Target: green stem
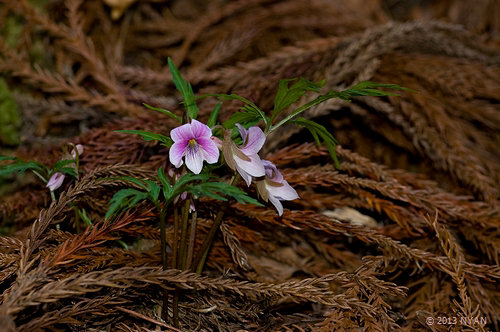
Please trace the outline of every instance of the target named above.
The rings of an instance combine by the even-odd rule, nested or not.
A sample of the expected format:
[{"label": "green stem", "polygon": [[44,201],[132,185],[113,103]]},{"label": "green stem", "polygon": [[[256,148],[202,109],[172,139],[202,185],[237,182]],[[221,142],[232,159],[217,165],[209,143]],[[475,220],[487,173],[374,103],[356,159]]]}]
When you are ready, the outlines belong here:
[{"label": "green stem", "polygon": [[[205,261],[208,256],[208,251],[209,251],[222,220],[224,213],[223,211],[219,211],[217,214],[215,219],[209,231],[209,232],[204,240],[200,249],[191,265],[191,269],[196,271],[196,273],[201,274]],[[236,173],[232,178],[229,185],[234,185],[238,182],[241,177]]]},{"label": "green stem", "polygon": [[223,211],[219,211],[217,214],[215,219],[207,235],[190,268],[196,267],[196,272],[200,271],[201,274],[206,257],[211,246],[214,238],[219,227],[224,213]]},{"label": "green stem", "polygon": [[173,267],[177,269],[178,267],[178,250],[179,242],[178,238],[179,234],[179,222],[178,209],[179,208],[175,207],[174,212],[174,228],[173,251],[172,255],[173,263]]},{"label": "green stem", "polygon": [[189,197],[186,197],[185,204],[182,211],[182,221],[181,240],[179,254],[179,261],[181,270],[185,270],[186,268],[186,261],[187,233],[188,223],[189,211],[190,201]]},{"label": "green stem", "polygon": [[189,241],[188,245],[187,262],[186,266],[191,266],[194,252],[194,248],[196,235],[197,219],[197,213],[195,210],[192,215],[191,225],[190,226]]},{"label": "green stem", "polygon": [[73,206],[73,208],[75,215],[75,225],[77,234],[80,234],[81,229],[80,228],[80,217],[78,209],[76,206]]},{"label": "green stem", "polygon": [[[161,250],[162,266],[164,271],[168,268],[167,264],[166,245],[166,231],[165,218],[167,203],[164,204],[163,208],[160,207],[159,203],[155,204],[160,214],[160,226],[161,246]],[[168,316],[168,292],[165,288],[163,291],[163,297],[162,316],[163,320],[167,322]]]},{"label": "green stem", "polygon": [[54,192],[51,190],[50,193],[52,201],[55,201],[56,200]]},{"label": "green stem", "polygon": [[46,183],[48,182],[48,180],[35,170],[32,169],[31,171],[43,181]]}]

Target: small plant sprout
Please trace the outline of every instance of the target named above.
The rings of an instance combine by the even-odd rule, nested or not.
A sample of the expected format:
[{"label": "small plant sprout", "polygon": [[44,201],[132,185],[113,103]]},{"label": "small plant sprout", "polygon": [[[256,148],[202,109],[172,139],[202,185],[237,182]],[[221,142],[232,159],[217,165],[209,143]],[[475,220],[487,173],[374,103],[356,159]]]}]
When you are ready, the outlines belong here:
[{"label": "small plant sprout", "polygon": [[[258,195],[265,202],[271,202],[277,210],[278,216],[282,216],[284,209],[281,201],[289,201],[300,198],[296,190],[290,186],[281,173],[272,162],[260,158],[259,153],[266,141],[267,135],[285,124],[293,124],[307,128],[318,144],[325,143],[333,160],[338,165],[335,153],[336,141],[330,132],[320,124],[297,116],[318,103],[333,98],[349,99],[356,96],[381,96],[392,95],[376,88],[405,89],[399,86],[364,82],[341,92],[331,91],[291,111],[288,116],[280,119],[281,113],[290,107],[308,92],[318,93],[324,82],[314,83],[303,78],[280,81],[272,112],[268,115],[252,102],[235,94],[225,94],[205,95],[197,98],[213,96],[221,100],[237,100],[245,104],[240,111],[234,113],[221,125],[216,122],[223,103],[216,104],[206,124],[196,120],[199,111],[191,85],[184,80],[170,58],[169,65],[173,80],[183,99],[184,111],[180,114],[147,105],[147,108],[161,112],[181,123],[168,135],[139,130],[121,130],[117,132],[140,135],[144,140],[156,140],[169,149],[169,161],[176,169],[184,165],[178,173],[170,168],[167,176],[160,167],[156,179],[119,178],[135,187],[119,190],[111,200],[106,218],[111,219],[118,213],[133,207],[146,199],[155,205],[159,214],[162,264],[164,269],[168,269],[166,236],[167,214],[173,215],[173,238],[168,245],[172,246],[172,268],[185,270],[189,269],[201,273],[214,239],[228,206],[220,205],[215,208],[215,218],[198,251],[194,253],[198,214],[206,213],[206,209],[194,210],[198,200],[205,198],[227,202],[232,199],[240,203],[263,206],[260,202],[238,187],[241,178],[249,188],[254,181]],[[178,328],[178,305],[180,290],[175,290],[173,298],[173,323]],[[163,318],[167,320],[168,293],[164,293]],[[61,181],[59,177],[53,180],[54,187]],[[219,158],[221,149],[224,158]]]},{"label": "small plant sprout", "polygon": [[12,174],[17,172],[21,174],[28,170],[32,172],[45,183],[50,192],[52,200],[55,200],[55,196],[54,192],[63,184],[66,175],[76,178],[78,177],[79,161],[79,156],[83,153],[84,149],[83,145],[80,144],[76,145],[69,143],[73,150],[69,153],[65,152],[60,160],[51,168],[48,167],[38,162],[32,161],[25,161],[14,157],[0,156],[0,161],[14,161],[11,163],[0,167],[0,176]]}]

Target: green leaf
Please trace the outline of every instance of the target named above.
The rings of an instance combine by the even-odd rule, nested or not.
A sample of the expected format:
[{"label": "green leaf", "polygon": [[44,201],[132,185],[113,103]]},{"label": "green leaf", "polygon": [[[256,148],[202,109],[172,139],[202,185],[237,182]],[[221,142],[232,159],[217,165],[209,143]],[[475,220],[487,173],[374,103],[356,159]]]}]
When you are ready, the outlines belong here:
[{"label": "green leaf", "polygon": [[61,173],[67,174],[75,178],[77,178],[78,175],[74,168],[64,167],[61,168],[57,171]]},{"label": "green leaf", "polygon": [[158,177],[163,188],[163,192],[165,200],[167,201],[170,199],[173,188],[165,174],[161,166],[158,170]]},{"label": "green leaf", "polygon": [[[198,97],[198,99],[209,97],[215,97],[221,101],[232,100],[237,100],[243,102],[245,105],[242,107],[243,113],[247,112],[255,115],[254,119],[255,118],[259,117],[264,120],[267,125],[269,119],[262,110],[256,106],[253,102],[245,98],[235,94],[206,94]],[[225,127],[228,128],[230,127]]]},{"label": "green leaf", "polygon": [[192,119],[196,119],[198,114],[198,107],[197,107],[193,91],[191,85],[184,80],[181,75],[177,68],[171,59],[172,58],[168,58],[168,65],[175,85],[177,89],[181,94],[185,108],[189,117]]},{"label": "green leaf", "polygon": [[394,84],[381,84],[370,81],[366,81],[358,83],[354,86],[339,93],[339,98],[346,100],[351,100],[352,97],[365,96],[399,96],[396,94],[382,90],[376,89],[379,88],[413,92],[417,92],[417,91]]},{"label": "green leaf", "polygon": [[376,87],[383,88],[387,88],[395,90],[401,90],[413,92],[417,91],[394,84],[380,84],[369,81],[365,81],[343,91],[330,91],[324,95],[319,96],[313,100],[299,107],[288,116],[270,129],[271,132],[290,121],[299,114],[316,105],[333,98],[339,98],[350,102],[352,97],[361,96],[391,96],[398,95],[386,91],[375,89]]},{"label": "green leaf", "polygon": [[114,131],[117,132],[129,134],[135,134],[139,135],[146,141],[150,141],[154,140],[159,141],[165,146],[167,147],[171,147],[174,142],[171,138],[163,135],[141,130],[118,130]]},{"label": "green leaf", "polygon": [[148,188],[148,187],[142,179],[138,179],[133,177],[123,176],[124,177],[120,177],[116,178],[118,179],[132,183],[145,190],[149,189]]},{"label": "green leaf", "polygon": [[143,200],[147,198],[147,193],[139,191],[135,189],[127,188],[128,189],[123,189],[114,194],[114,195],[110,201],[110,206],[105,216],[105,219],[109,219],[112,216],[117,212],[134,207],[138,203]]},{"label": "green leaf", "polygon": [[254,204],[260,206],[264,206],[255,199],[249,196],[243,191],[236,187],[231,185],[224,182],[206,182],[190,187],[189,190],[190,192],[197,197],[204,196],[219,200],[228,201],[223,195],[228,196],[233,198],[240,203],[245,204],[249,203]]},{"label": "green leaf", "polygon": [[220,109],[221,109],[222,103],[217,103],[212,112],[208,121],[207,125],[208,127],[212,127],[215,126]]},{"label": "green leaf", "polygon": [[18,162],[4,166],[0,166],[0,176],[8,175],[12,173],[17,172],[21,174],[28,170],[39,171],[44,171],[44,167],[43,165],[36,162],[26,162],[21,160],[17,158],[13,159],[9,157],[5,157],[1,160],[15,160]]},{"label": "green leaf", "polygon": [[232,114],[230,118],[223,123],[223,126],[227,129],[229,129],[234,128],[236,123],[238,123],[243,125],[250,122],[254,122],[260,120],[260,115],[259,115],[252,112],[245,111],[241,112],[236,112]]},{"label": "green leaf", "polygon": [[331,133],[323,126],[313,121],[306,119],[302,117],[292,120],[297,125],[302,126],[306,128],[310,131],[318,145],[321,145],[320,138],[322,139],[329,152],[331,157],[335,164],[337,168],[340,168],[340,165],[336,155],[335,149],[337,142]]},{"label": "green leaf", "polygon": [[148,187],[147,192],[148,190],[148,195],[149,197],[155,204],[158,203],[158,199],[161,189],[159,185],[153,181],[149,180],[145,180],[146,183]]},{"label": "green leaf", "polygon": [[57,162],[56,163],[52,169],[50,174],[57,172],[66,166],[67,166],[71,164],[75,164],[75,160],[61,160]]},{"label": "green leaf", "polygon": [[294,103],[308,91],[319,92],[319,89],[325,84],[325,80],[317,83],[312,82],[302,77],[294,84],[289,88],[289,83],[297,79],[290,79],[280,80],[279,85],[278,91],[275,98],[274,103],[274,108],[271,116],[271,120],[274,120],[279,113]]},{"label": "green leaf", "polygon": [[165,114],[170,117],[176,120],[180,123],[182,123],[182,118],[172,112],[165,109],[161,108],[154,107],[145,103],[143,103],[144,106],[149,109],[155,111]]},{"label": "green leaf", "polygon": [[87,214],[85,209],[77,209],[77,211],[80,217],[84,222],[86,225],[93,228],[94,226],[92,222],[90,217]]}]

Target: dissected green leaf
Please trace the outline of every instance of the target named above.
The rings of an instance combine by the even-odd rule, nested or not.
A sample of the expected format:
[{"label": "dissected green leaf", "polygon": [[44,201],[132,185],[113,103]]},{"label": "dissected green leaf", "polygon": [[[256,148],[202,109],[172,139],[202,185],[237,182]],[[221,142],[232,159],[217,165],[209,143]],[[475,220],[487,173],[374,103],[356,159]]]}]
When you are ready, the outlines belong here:
[{"label": "dissected green leaf", "polygon": [[162,145],[169,147],[171,147],[174,142],[171,138],[163,135],[141,130],[117,130],[114,132],[117,132],[129,134],[136,134],[141,136],[144,140],[149,141],[155,140],[158,141],[162,142]]},{"label": "dissected green leaf", "polygon": [[198,114],[198,107],[197,107],[193,91],[191,85],[184,80],[181,75],[177,68],[171,59],[172,58],[168,58],[168,65],[175,85],[177,89],[181,94],[183,101],[183,103],[188,115],[192,119],[196,119]]},{"label": "dissected green leaf", "polygon": [[273,121],[279,113],[294,103],[308,91],[319,92],[319,89],[323,86],[325,82],[324,80],[320,82],[316,83],[309,81],[302,77],[296,83],[289,87],[289,83],[297,79],[290,79],[280,80],[279,84],[279,88],[274,101],[274,108],[271,117]]},{"label": "dissected green leaf", "polygon": [[234,128],[236,123],[238,123],[244,125],[250,122],[260,121],[260,115],[256,114],[252,112],[244,111],[241,112],[236,112],[232,114],[230,118],[223,123],[223,126],[228,129],[233,128]]},{"label": "dissected green leaf", "polygon": [[142,104],[147,108],[151,110],[157,111],[166,115],[176,120],[180,123],[182,123],[182,118],[172,112],[162,108],[154,107],[145,103]]},{"label": "dissected green leaf", "polygon": [[302,117],[293,120],[293,123],[306,128],[310,131],[318,145],[320,145],[320,138],[322,139],[330,154],[337,168],[341,168],[337,158],[335,150],[337,143],[336,139],[333,136],[325,127],[313,121],[306,119]]},{"label": "dissected green leaf", "polygon": [[[223,101],[228,100],[237,100],[243,102],[244,106],[242,107],[243,113],[248,113],[256,115],[253,118],[261,117],[267,125],[269,119],[262,110],[249,100],[245,98],[235,94],[206,94],[198,97],[198,99],[208,97],[215,97],[218,99]],[[226,125],[226,124],[223,125],[227,128]]]},{"label": "dissected green leaf", "polygon": [[28,170],[38,171],[40,172],[44,172],[46,171],[45,166],[39,163],[33,161],[29,162],[23,161],[17,158],[13,159],[10,157],[5,157],[1,160],[16,160],[16,163],[11,164],[4,166],[0,166],[0,176],[7,175],[9,175],[17,171],[20,175],[21,174]]},{"label": "dissected green leaf", "polygon": [[245,204],[249,203],[254,204],[260,206],[264,206],[255,199],[247,195],[247,193],[236,187],[231,185],[224,182],[205,182],[193,186],[188,189],[194,195],[198,197],[204,196],[219,200],[227,201],[227,198],[223,196],[231,197],[240,203]]},{"label": "dissected green leaf", "polygon": [[147,198],[148,194],[132,188],[126,188],[128,189],[123,189],[119,191],[114,195],[110,201],[110,206],[105,216],[107,220],[117,212],[134,207],[138,203],[143,200]]},{"label": "dissected green leaf", "polygon": [[333,98],[339,98],[348,101],[350,101],[352,97],[361,96],[383,96],[398,95],[386,91],[375,89],[376,87],[415,92],[415,90],[408,89],[395,84],[380,84],[369,81],[365,81],[343,91],[330,91],[324,95],[319,96],[313,100],[299,107],[288,116],[274,126],[272,126],[269,132],[271,132],[290,121],[301,113],[316,105]]}]

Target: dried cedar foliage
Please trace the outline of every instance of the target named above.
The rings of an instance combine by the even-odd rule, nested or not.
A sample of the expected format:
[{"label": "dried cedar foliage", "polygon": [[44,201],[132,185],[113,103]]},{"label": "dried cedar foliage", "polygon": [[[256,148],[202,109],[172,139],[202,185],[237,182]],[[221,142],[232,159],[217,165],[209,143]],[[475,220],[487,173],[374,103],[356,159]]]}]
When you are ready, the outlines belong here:
[{"label": "dried cedar foliage", "polygon": [[[132,5],[118,21],[112,21],[104,1],[49,1],[44,12],[23,1],[0,1],[0,23],[4,32],[8,16],[17,18],[21,32],[14,46],[0,38],[0,71],[14,89],[24,120],[19,156],[54,164],[60,144],[68,138],[87,147],[81,163],[85,172],[78,182],[66,186],[54,204],[43,187],[30,179],[13,186],[0,202],[0,218],[11,234],[0,237],[1,284],[0,331],[99,330],[147,331],[171,326],[159,319],[160,287],[185,289],[180,302],[181,325],[185,330],[340,331],[362,327],[369,331],[403,330],[428,331],[427,317],[486,317],[488,325],[433,326],[432,330],[498,330],[500,318],[499,260],[500,118],[500,60],[497,36],[499,18],[487,1],[476,6],[474,26],[461,13],[468,11],[461,1],[443,1],[440,6],[417,1],[414,8],[399,1],[289,1],[265,0],[239,1],[141,1]],[[319,105],[307,115],[325,122],[342,144],[336,150],[342,162],[340,171],[330,165],[327,152],[314,146],[303,132],[288,129],[270,137],[267,158],[280,165],[286,178],[298,191],[302,199],[291,203],[281,219],[271,210],[234,204],[228,212],[203,276],[174,270],[160,271],[158,220],[151,206],[143,205],[110,224],[102,219],[113,191],[125,184],[108,179],[114,175],[151,177],[158,166],[168,167],[167,151],[158,145],[112,131],[118,129],[141,129],[167,133],[174,124],[142,109],[140,102],[176,109],[178,99],[164,61],[171,55],[198,92],[237,92],[264,107],[271,107],[278,80],[302,75],[311,80],[326,79],[328,88],[342,88],[363,80],[396,83],[420,91],[383,99],[361,98],[349,103],[334,101]],[[218,204],[208,200],[200,207],[197,246],[209,228]],[[71,203],[86,209],[95,225],[76,235]],[[437,21],[388,23],[388,16],[402,21],[421,16],[432,18],[447,17],[471,30]],[[213,101],[202,100],[201,117],[210,111]],[[116,240],[122,240],[132,246],[124,250]],[[174,235],[170,229],[166,236],[171,243]],[[478,43],[478,36],[490,46]]]}]

